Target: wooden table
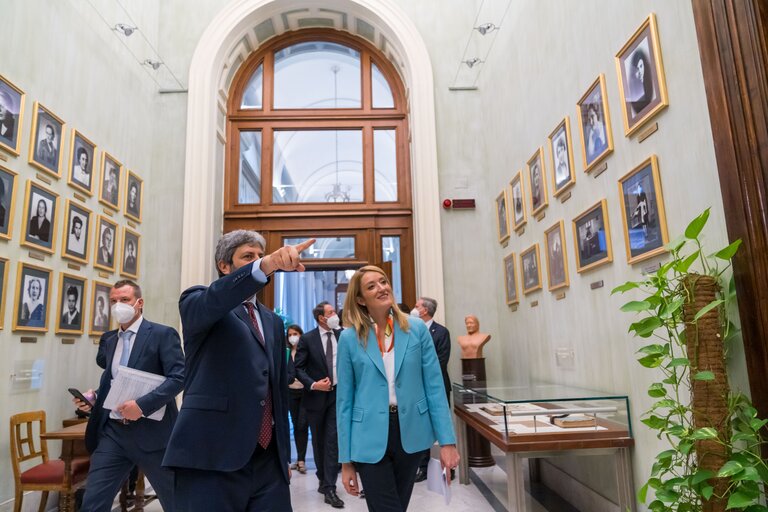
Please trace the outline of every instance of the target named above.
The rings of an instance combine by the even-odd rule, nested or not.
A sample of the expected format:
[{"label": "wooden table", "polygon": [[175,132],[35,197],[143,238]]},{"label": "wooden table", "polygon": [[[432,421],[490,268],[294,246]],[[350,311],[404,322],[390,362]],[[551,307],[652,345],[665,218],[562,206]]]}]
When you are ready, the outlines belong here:
[{"label": "wooden table", "polygon": [[[71,462],[76,457],[82,457],[81,449],[84,442],[87,422],[82,422],[57,430],[47,432],[41,435],[41,439],[62,441],[61,458],[65,465],[65,478],[69,484],[71,480]],[[127,490],[127,484],[121,491],[120,498],[121,512],[143,511],[146,504],[156,499],[156,495],[145,495],[144,476],[143,472],[139,470],[133,505],[130,509],[125,494]],[[59,498],[59,512],[70,512],[74,510],[73,493],[62,494]]]},{"label": "wooden table", "polygon": [[[85,435],[86,423],[79,423],[74,425],[57,430],[43,433],[40,437],[48,441],[55,440],[62,441],[62,447],[61,458],[64,462],[64,476],[66,485],[71,488],[71,483],[72,475],[71,466],[73,458],[78,455],[77,450],[77,445],[84,441]],[[59,512],[70,512],[74,510],[73,497],[73,492],[59,494]]]},{"label": "wooden table", "polygon": [[[467,428],[471,428],[499,448],[505,453],[505,462],[508,481],[508,511],[525,512],[526,508],[523,465],[523,459],[560,456],[567,455],[576,456],[613,455],[615,460],[620,510],[636,510],[634,495],[630,448],[635,444],[625,426],[599,418],[597,423],[605,430],[561,432],[540,432],[528,434],[505,434],[494,429],[491,421],[468,410],[464,405],[456,403],[454,407],[460,456],[459,479],[461,484],[469,484],[469,478],[466,449]],[[544,407],[549,404],[536,404]]]}]

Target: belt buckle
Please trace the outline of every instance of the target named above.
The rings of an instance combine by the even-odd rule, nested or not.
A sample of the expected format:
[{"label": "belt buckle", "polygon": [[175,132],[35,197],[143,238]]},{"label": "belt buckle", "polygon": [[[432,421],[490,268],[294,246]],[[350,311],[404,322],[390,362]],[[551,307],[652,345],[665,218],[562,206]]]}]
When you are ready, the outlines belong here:
[{"label": "belt buckle", "polygon": [[389,410],[390,414],[393,414],[398,412],[398,406],[396,405],[389,405]]}]

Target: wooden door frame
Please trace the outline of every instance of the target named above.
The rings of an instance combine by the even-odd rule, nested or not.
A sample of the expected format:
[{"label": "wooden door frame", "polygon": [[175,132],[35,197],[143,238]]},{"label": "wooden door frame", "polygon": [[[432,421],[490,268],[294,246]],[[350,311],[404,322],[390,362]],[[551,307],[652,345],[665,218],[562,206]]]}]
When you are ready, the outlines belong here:
[{"label": "wooden door frame", "polygon": [[761,417],[768,417],[768,340],[768,210],[768,52],[766,46],[768,7],[759,0],[692,0],[693,11],[699,46],[729,240],[742,239],[743,245],[734,259],[734,271],[745,354],[752,399]]}]

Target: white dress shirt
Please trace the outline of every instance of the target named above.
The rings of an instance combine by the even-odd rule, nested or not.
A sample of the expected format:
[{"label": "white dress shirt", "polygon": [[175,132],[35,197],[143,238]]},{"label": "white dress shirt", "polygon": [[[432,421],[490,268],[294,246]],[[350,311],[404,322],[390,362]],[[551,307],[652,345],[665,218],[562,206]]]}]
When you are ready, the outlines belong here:
[{"label": "white dress shirt", "polygon": [[325,359],[327,338],[325,333],[331,333],[332,345],[332,351],[333,365],[331,378],[333,387],[337,384],[337,355],[338,341],[333,331],[327,330],[322,327],[318,326],[320,334],[322,349],[324,356],[324,361]]},{"label": "white dress shirt", "polygon": [[[117,334],[118,339],[111,365],[112,382],[113,382],[119,371],[120,362],[122,355],[124,341],[121,335],[124,331],[120,327]],[[138,316],[140,317],[125,330],[133,333],[130,340],[129,355],[133,348],[138,331],[143,320],[143,316]],[[110,411],[110,418],[115,419],[123,419],[122,415],[116,411]]]}]

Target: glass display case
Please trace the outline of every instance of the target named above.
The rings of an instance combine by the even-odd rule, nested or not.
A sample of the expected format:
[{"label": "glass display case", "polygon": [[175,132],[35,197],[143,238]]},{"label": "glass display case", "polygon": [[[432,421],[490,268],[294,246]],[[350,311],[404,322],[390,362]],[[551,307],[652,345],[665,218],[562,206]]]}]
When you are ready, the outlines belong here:
[{"label": "glass display case", "polygon": [[544,437],[553,434],[562,434],[574,438],[578,437],[591,438],[607,436],[632,438],[628,399],[627,395],[619,395],[560,385],[538,384],[523,386],[504,386],[489,382],[474,382],[462,384],[453,383],[455,409],[464,412],[505,438],[512,436],[525,437],[531,436]]}]

